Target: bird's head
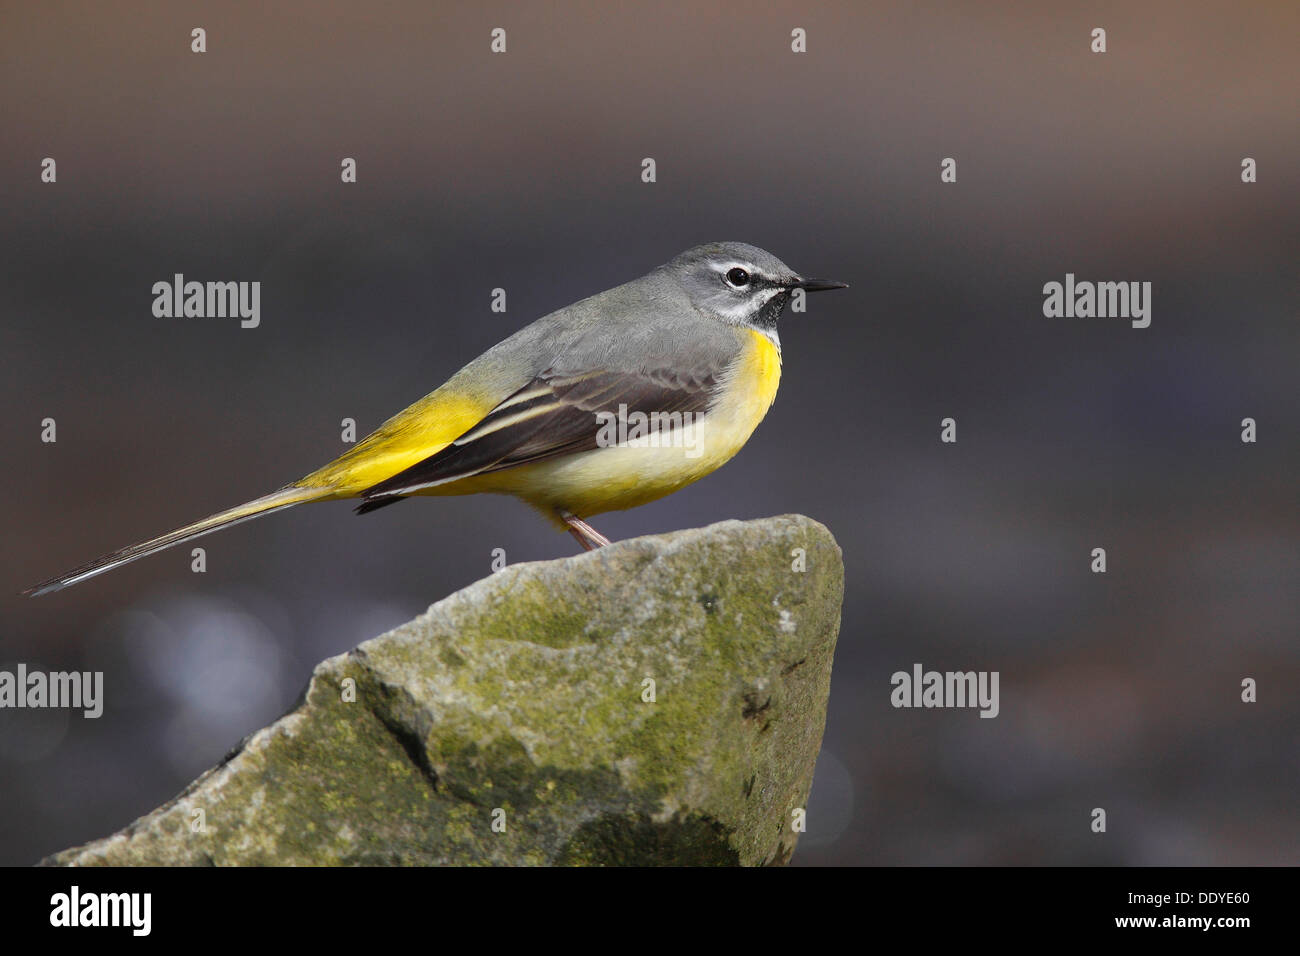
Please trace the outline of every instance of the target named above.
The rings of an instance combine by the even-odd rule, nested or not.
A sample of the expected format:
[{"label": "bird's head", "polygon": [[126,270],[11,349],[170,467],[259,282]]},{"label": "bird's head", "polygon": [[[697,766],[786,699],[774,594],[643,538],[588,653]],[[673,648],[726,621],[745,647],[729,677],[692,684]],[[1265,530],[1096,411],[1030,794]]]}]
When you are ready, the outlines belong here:
[{"label": "bird's head", "polygon": [[808,292],[847,288],[845,283],[828,280],[804,278],[767,251],[749,244],[737,242],[720,242],[697,246],[681,254],[660,268],[680,285],[695,308],[731,324],[752,327],[770,335],[774,333],[778,319],[793,292],[798,289]]}]

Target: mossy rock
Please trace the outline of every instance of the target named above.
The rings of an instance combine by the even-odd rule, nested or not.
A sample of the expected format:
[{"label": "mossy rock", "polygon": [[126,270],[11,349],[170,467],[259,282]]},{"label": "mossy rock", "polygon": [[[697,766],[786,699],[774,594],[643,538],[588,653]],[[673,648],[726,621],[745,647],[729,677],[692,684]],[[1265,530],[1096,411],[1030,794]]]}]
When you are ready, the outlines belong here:
[{"label": "mossy rock", "polygon": [[317,666],[297,709],[249,738],[178,797],[109,838],[62,852],[43,862],[73,865],[595,864],[612,865],[770,864],[788,861],[796,843],[798,811],[806,805],[823,730],[844,583],[840,550],[826,528],[803,516],[782,516],[628,540],[568,559],[513,565],[452,595],[418,618]]}]

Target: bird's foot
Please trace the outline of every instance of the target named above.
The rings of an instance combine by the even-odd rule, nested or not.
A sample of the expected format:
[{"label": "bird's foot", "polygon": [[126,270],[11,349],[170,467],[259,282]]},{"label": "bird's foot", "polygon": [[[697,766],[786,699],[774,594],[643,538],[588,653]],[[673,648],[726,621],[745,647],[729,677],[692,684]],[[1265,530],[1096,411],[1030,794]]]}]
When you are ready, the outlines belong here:
[{"label": "bird's foot", "polygon": [[610,544],[610,540],[603,535],[586,522],[577,516],[566,511],[559,511],[558,514],[567,526],[569,533],[588,551]]}]

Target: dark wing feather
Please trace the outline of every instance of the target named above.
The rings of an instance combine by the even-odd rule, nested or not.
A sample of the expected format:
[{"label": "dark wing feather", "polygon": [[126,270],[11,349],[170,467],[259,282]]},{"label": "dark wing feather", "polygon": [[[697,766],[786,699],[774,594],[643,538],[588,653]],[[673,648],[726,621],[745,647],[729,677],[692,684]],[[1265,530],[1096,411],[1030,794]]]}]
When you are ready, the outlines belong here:
[{"label": "dark wing feather", "polygon": [[623,405],[627,413],[706,413],[714,398],[721,370],[702,369],[683,374],[666,369],[630,371],[605,371],[569,376],[543,373],[501,403],[448,447],[366,490],[357,513],[365,513],[391,503],[419,489],[479,474],[595,449],[600,428],[599,411],[618,415]]}]

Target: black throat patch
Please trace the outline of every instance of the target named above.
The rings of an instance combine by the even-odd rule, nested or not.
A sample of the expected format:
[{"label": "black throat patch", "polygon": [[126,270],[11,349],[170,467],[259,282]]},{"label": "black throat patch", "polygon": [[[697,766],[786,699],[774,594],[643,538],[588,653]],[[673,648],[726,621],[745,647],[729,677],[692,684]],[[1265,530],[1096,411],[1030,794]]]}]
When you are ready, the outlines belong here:
[{"label": "black throat patch", "polygon": [[756,328],[767,331],[774,331],[791,293],[787,290],[783,290],[771,297],[755,314],[751,320],[751,324]]}]

